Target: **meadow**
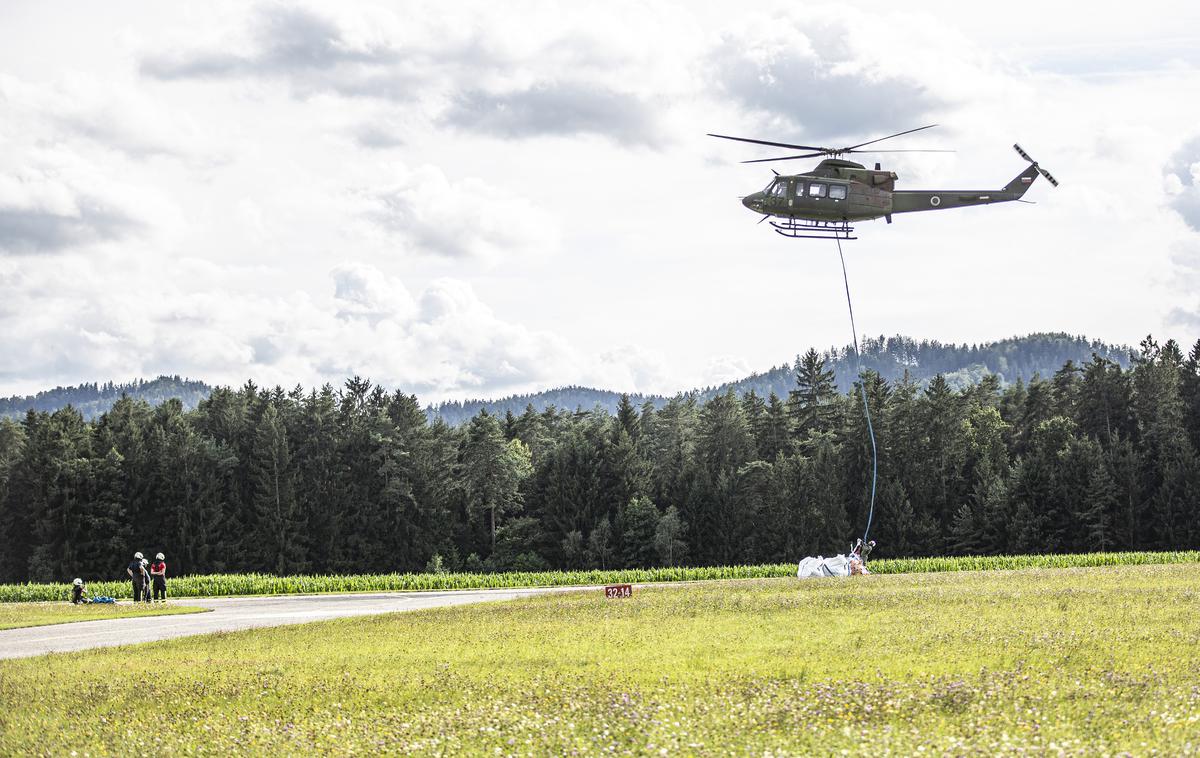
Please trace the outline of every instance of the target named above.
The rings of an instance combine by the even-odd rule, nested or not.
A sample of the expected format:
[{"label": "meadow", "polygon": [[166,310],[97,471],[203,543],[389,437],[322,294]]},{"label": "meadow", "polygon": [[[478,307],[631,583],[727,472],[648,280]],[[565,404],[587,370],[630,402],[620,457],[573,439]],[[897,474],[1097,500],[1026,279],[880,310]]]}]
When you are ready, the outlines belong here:
[{"label": "meadow", "polygon": [[1200,571],[1195,563],[985,572],[959,571],[822,580],[768,579],[644,588],[625,600],[606,600],[596,591],[224,634],[0,663],[0,754],[147,755],[253,753],[579,755],[820,755],[866,752],[876,755],[1056,753],[1077,755],[1191,753],[1200,750],[1200,638]]},{"label": "meadow", "polygon": [[[646,583],[794,577],[796,564],[767,564],[740,566],[678,567],[635,569],[491,573],[416,573],[400,574],[277,576],[265,574],[220,574],[171,577],[168,590],[171,597],[202,597],[395,591],[437,591],[469,589],[575,586],[620,583]],[[1199,551],[1127,552],[1055,555],[979,556],[886,559],[870,561],[870,570],[876,574],[1086,567],[1186,563],[1200,562]],[[69,597],[70,587],[67,583],[0,584],[0,602],[26,602],[62,600]],[[88,582],[92,594],[124,598],[132,596],[129,580]]]},{"label": "meadow", "polygon": [[172,605],[146,604],[80,604],[39,602],[35,603],[0,603],[0,630],[27,627],[116,618],[127,618],[202,612],[208,609]]}]

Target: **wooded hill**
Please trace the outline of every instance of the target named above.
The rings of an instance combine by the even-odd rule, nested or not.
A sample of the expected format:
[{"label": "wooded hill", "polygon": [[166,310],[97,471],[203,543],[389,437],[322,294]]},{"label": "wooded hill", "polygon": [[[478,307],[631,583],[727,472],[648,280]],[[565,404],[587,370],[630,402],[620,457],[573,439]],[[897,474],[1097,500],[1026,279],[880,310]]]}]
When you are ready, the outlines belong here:
[{"label": "wooded hill", "polygon": [[[1036,374],[1047,378],[1069,360],[1082,365],[1094,354],[1128,368],[1132,349],[1061,333],[1039,333],[975,345],[946,344],[933,340],[917,341],[907,336],[865,338],[860,345],[862,367],[877,373],[890,383],[907,376],[921,384],[940,374],[952,388],[961,389],[994,374],[1003,386],[1018,380],[1029,382]],[[581,387],[567,387],[538,393],[506,397],[501,399],[443,403],[428,408],[431,417],[439,416],[452,426],[465,422],[484,408],[494,415],[523,412],[530,404],[537,412],[552,408],[589,410],[597,407],[615,414],[622,393]],[[740,397],[752,390],[764,399],[773,392],[785,398],[792,388],[800,356],[796,360],[733,382],[687,392],[702,402],[732,390]],[[834,375],[836,389],[848,392],[856,376],[858,363],[851,346],[827,349],[820,355]],[[631,394],[630,399],[639,406],[648,401],[661,408],[669,398],[658,395]]]},{"label": "wooded hill", "polygon": [[488,570],[782,562],[843,550],[865,526],[871,456],[861,397],[868,396],[881,457],[873,537],[880,541],[876,557],[1200,548],[1200,340],[1184,355],[1177,343],[1145,339],[1129,367],[1097,355],[1081,365],[1069,360],[1047,377],[1003,385],[994,374],[958,390],[939,374],[923,385],[910,376],[891,381],[868,369],[850,393],[838,393],[834,372],[815,350],[801,356],[787,394],[678,396],[659,408],[622,398],[614,415],[601,410],[477,414],[459,427],[428,418],[414,397],[351,378],[341,389],[217,388],[191,412],[175,399],[156,407],[125,397],[92,422],[71,407],[0,421],[0,581],[120,577],[132,551],[165,552],[174,574],[225,571],[352,573],[451,569]]},{"label": "wooded hill", "polygon": [[91,420],[108,411],[117,400],[125,396],[157,406],[170,399],[178,399],[188,411],[193,409],[212,392],[212,387],[200,381],[165,375],[151,380],[140,379],[127,383],[89,383],[68,387],[58,387],[29,396],[14,396],[0,399],[0,417],[21,418],[30,410],[52,412],[69,405],[76,409],[85,419]]}]

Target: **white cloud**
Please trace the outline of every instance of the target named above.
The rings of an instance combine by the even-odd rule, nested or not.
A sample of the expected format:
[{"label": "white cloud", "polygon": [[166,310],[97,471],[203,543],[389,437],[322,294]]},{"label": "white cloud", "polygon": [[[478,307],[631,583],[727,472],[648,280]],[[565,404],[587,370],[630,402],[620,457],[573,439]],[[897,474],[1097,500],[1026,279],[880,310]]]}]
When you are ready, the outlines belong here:
[{"label": "white cloud", "polygon": [[941,105],[939,98],[914,78],[906,75],[892,60],[879,58],[860,43],[870,38],[846,21],[814,23],[811,9],[806,7],[801,18],[787,14],[769,21],[754,15],[735,30],[726,33],[704,62],[719,90],[758,117],[764,125],[784,133],[802,134],[818,147],[849,134],[860,134],[863,128],[878,129],[883,125],[915,126],[928,120],[929,114]]},{"label": "white cloud", "polygon": [[[532,330],[499,318],[465,281],[437,279],[412,297],[402,282],[358,261],[341,265],[329,273],[332,297],[311,298],[300,292],[272,294],[237,286],[248,272],[235,268],[219,272],[226,286],[202,291],[187,291],[188,270],[148,273],[144,280],[111,269],[111,261],[69,260],[64,256],[30,270],[0,269],[0,353],[10,357],[0,369],[0,382],[22,387],[79,376],[123,377],[178,373],[236,385],[248,378],[267,384],[338,382],[350,375],[364,375],[386,385],[418,393],[425,400],[489,396],[532,390],[551,384],[629,377],[637,388],[647,378],[646,359],[636,350],[588,358],[556,334]],[[127,298],[126,290],[137,289],[139,298]]]},{"label": "white cloud", "polygon": [[362,193],[366,206],[362,214],[377,230],[415,253],[453,259],[463,259],[495,263],[509,255],[541,255],[551,249],[557,242],[557,224],[550,216],[530,202],[473,177],[451,182],[438,167],[424,166],[411,171],[401,171],[397,181]]},{"label": "white cloud", "polygon": [[135,188],[109,179],[92,166],[65,150],[31,151],[27,162],[15,153],[0,154],[0,254],[53,253],[67,249],[126,238],[140,232],[158,210],[168,221],[171,215],[171,208]]},{"label": "white cloud", "polygon": [[1165,170],[1165,189],[1170,198],[1170,205],[1194,231],[1200,232],[1200,137],[1194,137],[1182,146],[1169,160]]},{"label": "white cloud", "polygon": [[136,159],[164,156],[182,157],[208,164],[220,159],[216,145],[202,134],[202,129],[193,118],[167,106],[146,92],[123,81],[107,80],[85,72],[70,72],[50,83],[35,83],[0,73],[0,112],[4,122],[13,126],[8,138],[37,147],[50,143],[89,142],[103,150],[116,150]]},{"label": "white cloud", "polygon": [[346,318],[363,318],[373,323],[389,317],[410,318],[416,310],[415,302],[405,286],[397,279],[387,277],[373,267],[359,263],[346,263],[335,268],[331,273],[334,284],[334,299],[338,307],[337,315]]},{"label": "white cloud", "polygon": [[592,134],[611,137],[624,144],[657,146],[663,139],[657,121],[657,109],[650,103],[628,93],[610,89],[603,85],[585,81],[558,82],[542,82],[532,87],[508,91],[492,92],[470,89],[459,95],[442,117],[442,123],[463,129],[474,130],[504,138],[523,138],[543,136],[584,135]]},{"label": "white cloud", "polygon": [[716,385],[745,378],[753,372],[753,368],[742,357],[727,355],[721,355],[711,359],[707,368],[705,380],[707,384]]},{"label": "white cloud", "polygon": [[[666,138],[658,122],[659,108],[637,89],[644,67],[630,66],[629,44],[601,36],[607,26],[618,40],[628,31],[608,20],[593,27],[532,28],[527,20],[507,14],[473,13],[453,23],[435,13],[412,12],[404,18],[384,10],[357,7],[311,8],[265,2],[252,9],[227,34],[147,53],[139,64],[142,74],[161,81],[275,80],[285,82],[295,97],[314,98],[326,94],[396,103],[408,110],[422,109],[440,125],[502,137],[601,135],[626,143],[657,146]],[[365,146],[392,146],[403,140],[393,132],[381,132],[365,122],[352,131]]]},{"label": "white cloud", "polygon": [[597,364],[586,375],[586,379],[577,383],[618,391],[664,394],[672,394],[686,388],[680,385],[678,373],[672,370],[665,356],[661,351],[634,344],[626,344],[602,353]]}]

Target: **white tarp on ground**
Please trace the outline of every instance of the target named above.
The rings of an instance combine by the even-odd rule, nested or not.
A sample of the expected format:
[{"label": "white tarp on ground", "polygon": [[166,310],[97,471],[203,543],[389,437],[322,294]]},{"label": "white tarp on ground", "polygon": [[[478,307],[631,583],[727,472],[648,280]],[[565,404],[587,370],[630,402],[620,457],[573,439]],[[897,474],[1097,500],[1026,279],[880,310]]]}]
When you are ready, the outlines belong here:
[{"label": "white tarp on ground", "polygon": [[806,557],[799,563],[797,575],[800,578],[842,576],[850,576],[851,572],[850,560],[844,554],[829,558],[817,557]]}]

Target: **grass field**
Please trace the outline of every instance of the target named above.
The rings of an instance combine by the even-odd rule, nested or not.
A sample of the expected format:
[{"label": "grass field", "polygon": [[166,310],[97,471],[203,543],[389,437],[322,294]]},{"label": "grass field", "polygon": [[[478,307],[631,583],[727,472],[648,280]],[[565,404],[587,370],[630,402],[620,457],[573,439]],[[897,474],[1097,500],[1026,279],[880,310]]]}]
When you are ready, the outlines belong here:
[{"label": "grass field", "polygon": [[770,580],[650,588],[627,600],[606,600],[595,592],[190,638],[149,645],[0,662],[0,754],[93,754],[356,753],[591,755],[603,753],[727,755],[868,753],[872,755],[1050,753],[1082,755],[1200,752],[1200,566],[1151,565],[1100,568],[875,576],[840,580]]},{"label": "grass field", "polygon": [[107,604],[75,605],[67,603],[0,603],[0,630],[36,626],[106,619],[180,614],[201,612],[207,609],[170,605],[146,604]]},{"label": "grass field", "polygon": [[[186,576],[170,579],[169,590],[171,597],[207,597],[345,592],[412,591],[592,585],[614,583],[645,583],[731,579],[781,578],[795,576],[795,564],[762,565],[611,570],[481,573],[278,576],[259,574],[231,574]],[[1200,551],[1134,552],[1057,555],[980,556],[888,559],[871,561],[871,572],[878,574],[944,572],[949,571],[1115,566],[1200,562]],[[54,601],[69,598],[69,584],[9,584],[0,586],[0,602]],[[130,581],[89,582],[92,593],[122,598],[131,597]]]}]

